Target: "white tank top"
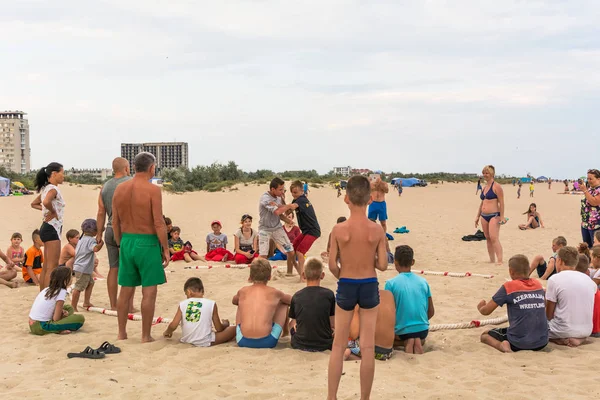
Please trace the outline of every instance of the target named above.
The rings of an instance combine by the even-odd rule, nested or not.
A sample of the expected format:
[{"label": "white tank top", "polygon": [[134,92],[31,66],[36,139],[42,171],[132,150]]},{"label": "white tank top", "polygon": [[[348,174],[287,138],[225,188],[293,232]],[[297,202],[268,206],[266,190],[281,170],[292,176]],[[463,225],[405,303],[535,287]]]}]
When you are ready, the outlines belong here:
[{"label": "white tank top", "polygon": [[202,298],[190,298],[181,302],[179,305],[182,315],[181,323],[182,329],[182,333],[181,342],[192,344],[199,347],[209,347],[215,339],[215,335],[212,329],[212,318],[215,301]]},{"label": "white tank top", "polygon": [[50,190],[56,190],[56,197],[53,199],[52,204],[53,207],[56,212],[57,216],[48,222],[56,231],[60,238],[62,230],[65,204],[64,200],[58,187],[51,184],[47,184],[41,191],[42,208],[42,212],[43,220],[50,211],[42,204],[47,195]]}]

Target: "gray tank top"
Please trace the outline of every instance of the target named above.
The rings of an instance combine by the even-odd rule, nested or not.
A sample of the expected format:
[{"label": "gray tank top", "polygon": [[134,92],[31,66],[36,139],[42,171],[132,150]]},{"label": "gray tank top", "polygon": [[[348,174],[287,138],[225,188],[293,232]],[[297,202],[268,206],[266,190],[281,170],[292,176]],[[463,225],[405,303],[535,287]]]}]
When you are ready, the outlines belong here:
[{"label": "gray tank top", "polygon": [[102,200],[104,204],[105,209],[108,216],[108,221],[107,226],[112,226],[112,202],[114,193],[118,185],[131,179],[131,176],[125,176],[117,179],[113,178],[106,182],[103,187],[101,193]]}]

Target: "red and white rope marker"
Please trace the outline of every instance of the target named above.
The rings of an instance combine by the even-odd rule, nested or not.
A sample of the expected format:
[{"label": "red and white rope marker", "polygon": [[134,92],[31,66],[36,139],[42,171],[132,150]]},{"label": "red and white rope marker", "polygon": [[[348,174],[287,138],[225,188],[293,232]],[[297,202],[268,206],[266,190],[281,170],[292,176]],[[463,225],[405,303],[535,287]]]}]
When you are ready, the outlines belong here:
[{"label": "red and white rope marker", "polygon": [[490,279],[494,277],[494,275],[481,274],[466,272],[462,273],[454,272],[444,272],[432,271],[416,270],[411,271],[416,274],[427,275],[445,276],[450,277],[479,277],[483,278]]},{"label": "red and white rope marker", "polygon": [[[217,268],[236,269],[244,269],[249,268],[250,264],[237,264],[229,265],[231,264],[227,264],[223,265],[207,265],[187,266],[183,268],[186,269],[212,269]],[[280,267],[275,265],[271,267],[274,269],[280,268]]]},{"label": "red and white rope marker", "polygon": [[[475,328],[488,325],[498,325],[508,321],[508,316],[507,316],[484,320],[475,320],[463,323],[447,324],[434,324],[429,326],[429,331],[464,329]],[[94,312],[111,316],[117,316],[117,311],[110,310],[97,307],[87,307],[86,310],[90,312]],[[153,325],[160,323],[170,323],[172,319],[160,317],[155,317],[153,320]],[[128,314],[128,319],[134,321],[141,321],[141,315],[135,314]]]}]

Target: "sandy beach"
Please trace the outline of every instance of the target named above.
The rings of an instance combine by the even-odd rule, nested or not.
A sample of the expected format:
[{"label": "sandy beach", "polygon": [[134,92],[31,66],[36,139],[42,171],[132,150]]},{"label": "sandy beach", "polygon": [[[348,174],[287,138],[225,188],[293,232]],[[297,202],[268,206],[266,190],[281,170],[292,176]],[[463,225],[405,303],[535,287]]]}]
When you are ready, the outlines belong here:
[{"label": "sandy beach", "polygon": [[[19,289],[0,288],[0,311],[4,320],[0,350],[0,393],[7,398],[45,399],[49,397],[141,399],[322,399],[326,397],[328,352],[320,354],[292,350],[288,337],[281,339],[275,350],[240,349],[233,342],[211,348],[197,348],[179,343],[180,329],[169,340],[163,339],[164,323],[153,326],[156,343],[141,345],[140,340],[141,322],[129,321],[129,340],[117,343],[124,352],[99,360],[67,359],[66,353],[82,351],[88,345],[96,349],[105,340],[116,343],[117,318],[83,311],[87,321],[81,331],[67,336],[49,335],[40,338],[28,333],[27,315],[39,288],[25,285],[19,273]],[[479,314],[475,305],[482,299],[488,300],[508,277],[507,260],[512,254],[523,253],[531,259],[536,254],[551,255],[551,239],[563,234],[572,246],[580,242],[580,195],[558,195],[563,185],[536,185],[535,198],[531,200],[525,189],[520,200],[516,200],[516,187],[505,185],[507,225],[501,228],[501,241],[504,247],[505,265],[501,267],[488,263],[485,242],[463,242],[460,237],[476,232],[473,223],[480,200],[475,194],[475,184],[445,184],[406,189],[400,199],[395,192],[388,195],[389,231],[405,225],[411,233],[403,235],[396,234],[391,246],[408,243],[415,249],[416,269],[494,274],[492,279],[427,276],[436,310],[432,323],[452,323],[504,316],[507,309],[500,308],[487,318]],[[600,341],[589,338],[589,344],[573,349],[550,344],[544,351],[502,354],[478,341],[483,328],[431,332],[421,357],[397,352],[389,362],[377,362],[372,399],[475,399],[502,398],[525,399],[586,399],[598,396],[600,391],[592,377],[600,354]],[[163,194],[164,212],[181,230],[181,237],[192,242],[199,253],[204,254],[206,237],[213,219],[220,219],[232,245],[241,215],[247,213],[255,217],[253,228],[258,226],[258,199],[269,185],[237,185],[236,190],[214,193]],[[168,283],[159,287],[156,316],[172,318],[180,301],[185,298],[182,285],[188,277],[197,276],[203,280],[207,298],[216,300],[222,318],[235,319],[235,309],[230,300],[240,287],[247,284],[248,270],[217,268],[209,270],[186,270],[184,261],[168,265]],[[23,233],[25,250],[31,246],[31,232],[41,225],[41,213],[30,208],[30,197],[0,198],[0,245],[3,251],[9,246],[11,234],[16,231]],[[323,233],[308,255],[317,256],[326,249],[327,235],[338,217],[348,215],[347,206],[331,186],[310,190],[309,197],[315,208]],[[64,229],[79,228],[84,218],[96,218],[98,188],[93,186],[76,187],[66,184],[60,187],[66,204]],[[346,362],[340,390],[340,399],[357,399],[359,395],[359,362]],[[534,201],[546,225],[545,229],[520,231],[517,226],[525,221],[524,211]],[[303,287],[296,277],[286,278],[274,271],[271,285],[291,294]],[[109,307],[105,281],[96,281],[92,300],[97,307]],[[108,270],[106,249],[99,252],[100,272],[105,276]],[[380,285],[397,274],[392,267],[379,275]],[[335,290],[336,281],[328,271],[322,285]],[[138,290],[134,303],[138,309],[142,292]]]}]

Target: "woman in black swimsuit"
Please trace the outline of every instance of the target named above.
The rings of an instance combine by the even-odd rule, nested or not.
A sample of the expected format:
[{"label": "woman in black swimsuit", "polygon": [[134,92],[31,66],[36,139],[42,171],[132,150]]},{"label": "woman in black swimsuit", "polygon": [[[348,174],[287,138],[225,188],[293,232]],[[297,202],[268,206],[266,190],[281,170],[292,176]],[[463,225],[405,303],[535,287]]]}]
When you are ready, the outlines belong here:
[{"label": "woman in black swimsuit", "polygon": [[492,165],[484,166],[482,173],[487,185],[482,189],[481,197],[481,202],[475,222],[475,227],[477,228],[481,219],[482,229],[486,238],[488,252],[491,264],[497,261],[498,266],[503,263],[503,250],[499,238],[500,226],[506,222],[504,215],[504,198],[502,186],[494,181],[495,169]]}]

